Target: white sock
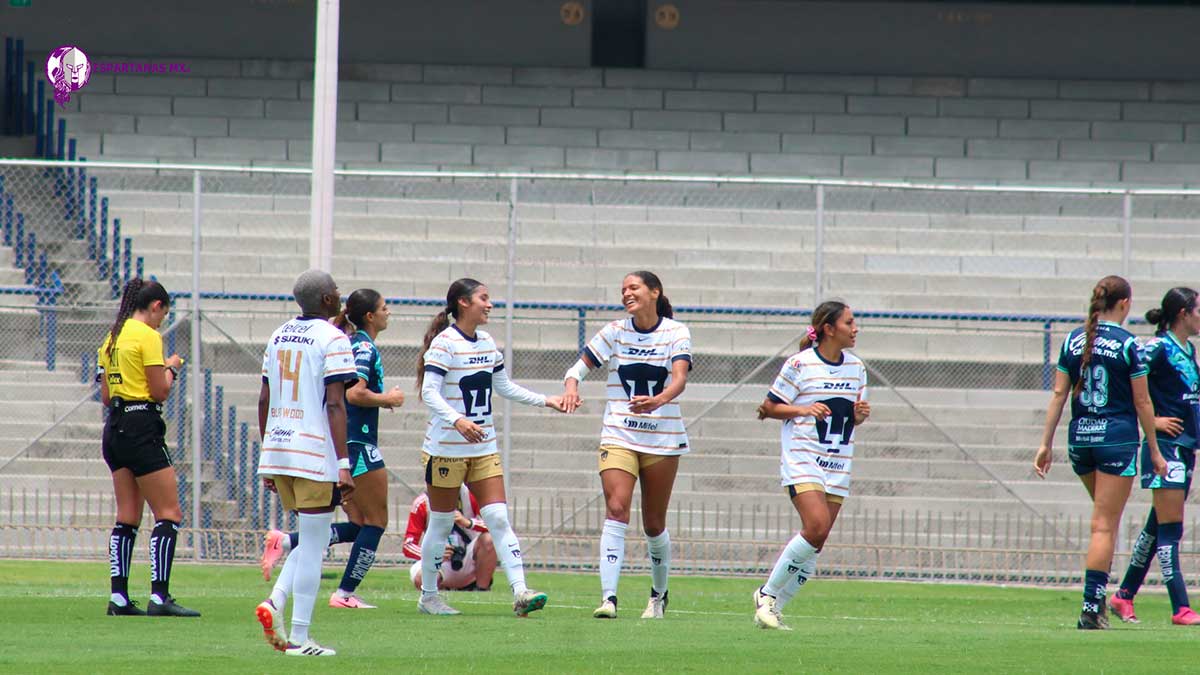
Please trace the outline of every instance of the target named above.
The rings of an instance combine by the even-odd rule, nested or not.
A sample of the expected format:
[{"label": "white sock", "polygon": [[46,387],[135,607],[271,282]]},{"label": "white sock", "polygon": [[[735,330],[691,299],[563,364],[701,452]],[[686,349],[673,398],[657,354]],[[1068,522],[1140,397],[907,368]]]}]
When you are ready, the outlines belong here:
[{"label": "white sock", "polygon": [[601,547],[600,556],[600,577],[602,588],[602,601],[617,594],[618,585],[625,547],[625,537],[628,524],[606,518],[603,524],[600,543]]},{"label": "white sock", "polygon": [[802,565],[799,572],[791,576],[777,596],[777,605],[781,611],[794,596],[808,581],[815,573],[820,551],[817,551],[809,560]]},{"label": "white sock", "polygon": [[438,588],[438,573],[443,560],[445,550],[454,522],[454,512],[439,512],[430,510],[426,531],[421,542],[422,595],[436,595]]},{"label": "white sock", "polygon": [[288,598],[291,592],[298,560],[289,555],[286,559],[271,593],[269,598],[276,609],[282,611],[285,609]]},{"label": "white sock", "polygon": [[507,506],[503,503],[493,503],[480,508],[480,515],[490,531],[500,564],[504,570],[514,596],[521,594],[527,590],[519,542],[509,523]]},{"label": "white sock", "polygon": [[763,590],[767,594],[778,597],[789,580],[799,573],[804,564],[817,553],[817,549],[807,542],[801,534],[797,533],[787,544],[778,559]]},{"label": "white sock", "polygon": [[325,547],[320,544],[333,521],[334,516],[333,512],[315,514],[299,513],[299,544],[289,557],[289,564],[293,559],[297,560],[292,584],[293,600],[291,634],[291,642],[298,645],[303,644],[308,638],[308,631],[320,583],[322,560]]},{"label": "white sock", "polygon": [[651,562],[652,582],[652,588],[660,596],[666,592],[667,588],[671,557],[669,532],[665,530],[658,535],[653,537],[647,536],[647,546]]}]

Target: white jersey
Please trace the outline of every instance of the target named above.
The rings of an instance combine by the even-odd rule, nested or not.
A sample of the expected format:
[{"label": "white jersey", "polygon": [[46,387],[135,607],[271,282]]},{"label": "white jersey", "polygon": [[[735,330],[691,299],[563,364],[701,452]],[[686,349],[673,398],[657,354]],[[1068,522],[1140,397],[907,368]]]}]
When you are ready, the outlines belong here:
[{"label": "white jersey", "polygon": [[608,364],[607,399],[600,444],[611,444],[642,453],[660,455],[681,455],[688,452],[689,444],[679,404],[673,401],[649,413],[634,413],[629,411],[629,401],[633,396],[657,396],[672,383],[671,369],[674,361],[685,360],[691,367],[691,341],[689,329],[681,323],[668,318],[662,318],[656,327],[646,333],[635,329],[632,317],[607,324],[596,334],[585,348],[584,353],[597,366]]},{"label": "white jersey", "polygon": [[324,319],[300,317],[289,321],[273,332],[264,354],[262,376],[270,391],[270,405],[258,470],[262,475],[287,475],[325,482],[336,482],[338,476],[337,461],[325,406],[325,388],[328,383],[354,380],[357,376],[351,345],[344,333]]},{"label": "white jersey", "polygon": [[[422,449],[429,455],[439,457],[482,457],[498,452],[492,406],[492,391],[517,402],[538,406],[545,406],[545,396],[528,391],[511,382],[504,371],[504,358],[490,335],[482,330],[477,330],[474,338],[468,337],[453,323],[434,338],[424,356],[425,379],[422,389],[422,399],[431,410]],[[453,427],[454,422],[464,417],[482,428],[485,435],[480,443],[470,443]]]},{"label": "white jersey", "polygon": [[848,496],[851,465],[853,455],[854,403],[866,394],[867,378],[865,366],[856,355],[844,351],[840,363],[827,362],[814,348],[801,351],[786,361],[767,394],[770,400],[787,405],[804,406],[821,403],[829,408],[831,414],[819,422],[812,416],[792,418],[783,422],[781,436],[781,476],[783,486],[814,482],[824,485],[828,494]]}]

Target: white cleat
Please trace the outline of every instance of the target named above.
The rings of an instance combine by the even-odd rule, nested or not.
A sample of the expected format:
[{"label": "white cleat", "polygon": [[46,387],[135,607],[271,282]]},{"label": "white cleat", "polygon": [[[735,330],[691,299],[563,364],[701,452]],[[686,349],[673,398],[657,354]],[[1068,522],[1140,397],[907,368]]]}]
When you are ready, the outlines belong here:
[{"label": "white cleat", "polygon": [[528,589],[514,598],[513,610],[516,616],[521,617],[528,616],[529,613],[542,609],[546,604],[548,600],[548,596],[544,593]]},{"label": "white cleat", "polygon": [[617,600],[616,596],[608,596],[597,609],[593,611],[593,618],[604,619],[613,619],[617,618]]},{"label": "white cleat", "polygon": [[288,644],[285,653],[288,656],[315,656],[319,657],[336,655],[336,651],[330,648],[324,647],[316,643],[312,640],[308,639],[302,645]]},{"label": "white cleat", "polygon": [[783,623],[782,616],[778,608],[776,598],[762,592],[762,588],[758,587],[753,594],[756,608],[754,622],[756,626],[765,629],[788,631],[793,630]]},{"label": "white cleat", "polygon": [[461,612],[448,605],[440,594],[427,595],[423,594],[418,601],[418,608],[421,613],[431,615],[459,615]]},{"label": "white cleat", "polygon": [[668,591],[666,591],[660,596],[656,594],[652,591],[648,604],[641,616],[642,619],[662,619],[669,601],[668,598]]}]

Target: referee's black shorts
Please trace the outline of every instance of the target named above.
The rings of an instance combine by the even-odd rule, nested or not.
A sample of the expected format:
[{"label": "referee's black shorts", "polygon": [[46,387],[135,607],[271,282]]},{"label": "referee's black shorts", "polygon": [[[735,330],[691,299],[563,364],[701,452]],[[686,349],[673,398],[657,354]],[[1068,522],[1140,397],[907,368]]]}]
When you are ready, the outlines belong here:
[{"label": "referee's black shorts", "polygon": [[166,425],[162,417],[162,405],[151,401],[128,401],[113,399],[109,409],[109,415],[103,431],[102,450],[105,461],[112,472],[122,469],[129,469],[136,478],[172,466],[165,440]]}]

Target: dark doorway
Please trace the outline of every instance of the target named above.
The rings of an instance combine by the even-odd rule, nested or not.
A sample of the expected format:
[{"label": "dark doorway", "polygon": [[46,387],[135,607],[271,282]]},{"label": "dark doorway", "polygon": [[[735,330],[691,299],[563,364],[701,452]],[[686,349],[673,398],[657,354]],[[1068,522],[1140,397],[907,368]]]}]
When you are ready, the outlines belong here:
[{"label": "dark doorway", "polygon": [[592,4],[592,67],[642,68],[645,64],[646,0],[594,0]]}]

